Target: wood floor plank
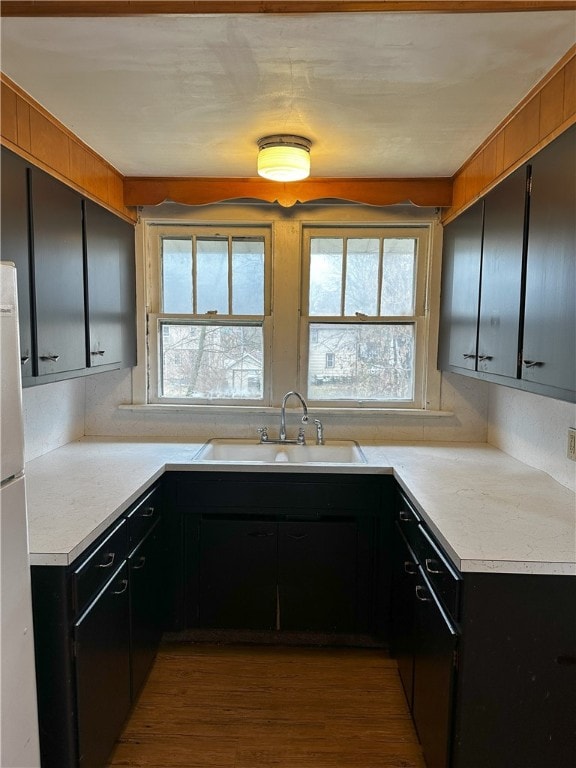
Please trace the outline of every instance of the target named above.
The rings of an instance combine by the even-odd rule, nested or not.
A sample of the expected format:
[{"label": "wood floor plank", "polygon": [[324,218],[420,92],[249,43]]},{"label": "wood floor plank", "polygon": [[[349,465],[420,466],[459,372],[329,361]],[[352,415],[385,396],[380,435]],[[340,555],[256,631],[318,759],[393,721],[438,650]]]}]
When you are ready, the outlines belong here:
[{"label": "wood floor plank", "polygon": [[141,695],[111,757],[109,768],[124,766],[135,768],[426,768],[401,687],[395,662],[379,649],[260,647],[174,643],[163,645]]}]

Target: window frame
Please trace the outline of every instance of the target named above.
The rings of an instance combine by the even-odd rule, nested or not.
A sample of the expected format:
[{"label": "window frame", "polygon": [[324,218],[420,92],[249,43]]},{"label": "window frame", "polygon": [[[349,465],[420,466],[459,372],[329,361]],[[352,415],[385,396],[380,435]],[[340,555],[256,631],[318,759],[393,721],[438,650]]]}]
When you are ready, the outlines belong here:
[{"label": "window frame", "polygon": [[[195,405],[246,406],[261,406],[270,404],[270,376],[272,341],[272,275],[271,228],[269,224],[205,224],[195,223],[174,225],[168,222],[150,222],[148,233],[148,256],[146,268],[147,308],[147,360],[146,364],[147,382],[147,403],[189,406]],[[162,239],[176,240],[209,237],[226,237],[230,243],[234,237],[251,237],[264,239],[264,315],[255,315],[164,312],[162,304],[163,288]],[[162,368],[160,335],[162,325],[170,322],[191,324],[197,326],[258,326],[262,327],[263,374],[262,398],[174,398],[160,394],[160,384]],[[232,279],[229,272],[228,283]]]},{"label": "window frame", "polygon": [[[314,408],[357,409],[426,409],[430,404],[430,398],[427,399],[429,342],[429,295],[432,237],[430,224],[397,224],[393,223],[373,224],[330,224],[305,224],[302,228],[302,246],[301,250],[302,264],[300,338],[300,367],[299,386],[309,405]],[[380,239],[410,238],[418,241],[415,257],[414,292],[414,315],[309,315],[310,266],[310,241],[316,237],[354,239],[372,237]],[[319,400],[311,397],[308,392],[309,346],[310,326],[317,324],[350,325],[386,325],[409,324],[414,326],[414,337],[413,398],[401,400],[373,399],[365,400],[349,398]],[[343,269],[342,284],[345,290],[345,273]],[[378,279],[383,280],[380,270]],[[344,295],[341,304],[345,305]]]}]

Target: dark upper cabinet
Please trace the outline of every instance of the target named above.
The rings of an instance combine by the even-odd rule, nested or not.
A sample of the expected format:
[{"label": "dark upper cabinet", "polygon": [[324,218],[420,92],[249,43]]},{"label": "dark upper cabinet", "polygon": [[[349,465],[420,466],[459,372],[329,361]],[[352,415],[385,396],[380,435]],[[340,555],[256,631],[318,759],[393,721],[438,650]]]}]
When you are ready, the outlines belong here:
[{"label": "dark upper cabinet", "polygon": [[87,199],[84,203],[84,214],[86,257],[86,302],[88,319],[87,330],[87,367],[93,368],[111,363],[123,363],[129,367],[136,364],[135,336],[135,281],[134,226]]},{"label": "dark upper cabinet", "polygon": [[572,392],[576,391],[576,227],[575,223],[576,205],[576,125],[545,148],[533,158],[528,243],[522,374],[524,380]]},{"label": "dark upper cabinet", "polygon": [[518,356],[520,345],[520,326],[522,291],[523,253],[527,199],[528,168],[522,167],[508,177],[485,197],[478,341],[478,355],[477,370],[503,376],[516,377],[518,373]]},{"label": "dark upper cabinet", "polygon": [[475,371],[477,353],[479,290],[481,269],[483,214],[483,201],[474,205],[444,228],[444,238],[441,305],[441,326],[440,367],[445,368],[449,366]]},{"label": "dark upper cabinet", "polygon": [[77,193],[37,168],[33,168],[31,174],[34,287],[37,330],[37,344],[38,376],[84,369],[86,364],[83,243],[82,230],[82,199]]},{"label": "dark upper cabinet", "polygon": [[444,232],[440,337],[438,363],[440,369],[453,371],[568,401],[576,400],[576,229],[573,221],[576,208],[576,127],[572,127],[535,156],[529,166],[523,166],[505,179],[484,198],[447,225]]},{"label": "dark upper cabinet", "polygon": [[25,379],[33,375],[34,367],[32,336],[30,265],[30,249],[28,223],[28,196],[27,165],[23,160],[8,150],[2,147],[1,160],[2,164],[1,185],[1,259],[16,264],[18,295],[22,379]]}]

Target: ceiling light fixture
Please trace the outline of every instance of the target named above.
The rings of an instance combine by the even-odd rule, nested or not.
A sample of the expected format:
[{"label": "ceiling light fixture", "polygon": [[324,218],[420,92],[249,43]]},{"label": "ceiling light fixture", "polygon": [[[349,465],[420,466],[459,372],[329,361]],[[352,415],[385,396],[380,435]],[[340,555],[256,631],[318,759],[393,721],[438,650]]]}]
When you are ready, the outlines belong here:
[{"label": "ceiling light fixture", "polygon": [[267,179],[282,182],[298,181],[307,178],[310,173],[310,153],[311,141],[306,138],[295,135],[272,135],[258,139],[258,174]]}]

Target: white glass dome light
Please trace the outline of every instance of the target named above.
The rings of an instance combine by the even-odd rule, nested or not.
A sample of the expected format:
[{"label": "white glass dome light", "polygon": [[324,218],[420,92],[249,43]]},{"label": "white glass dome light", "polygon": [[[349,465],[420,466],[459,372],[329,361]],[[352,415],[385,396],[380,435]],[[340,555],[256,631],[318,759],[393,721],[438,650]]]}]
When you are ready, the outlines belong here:
[{"label": "white glass dome light", "polygon": [[294,135],[275,135],[263,137],[257,141],[259,149],[257,170],[259,175],[270,180],[282,182],[298,181],[307,178],[310,173],[310,153],[311,141],[303,137]]}]

